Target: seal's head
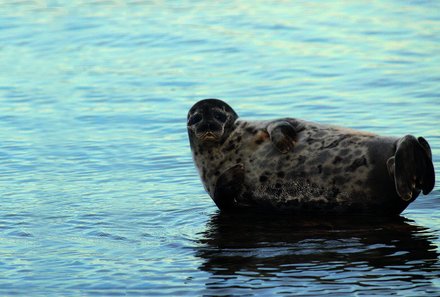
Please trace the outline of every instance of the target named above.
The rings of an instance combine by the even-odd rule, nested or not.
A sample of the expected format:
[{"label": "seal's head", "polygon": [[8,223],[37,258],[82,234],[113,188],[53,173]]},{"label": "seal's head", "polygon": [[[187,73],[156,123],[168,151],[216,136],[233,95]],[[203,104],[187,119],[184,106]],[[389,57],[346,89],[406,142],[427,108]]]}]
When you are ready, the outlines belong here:
[{"label": "seal's head", "polygon": [[205,99],[198,102],[189,110],[187,118],[187,125],[190,141],[205,144],[213,144],[222,143],[228,136],[234,127],[234,123],[238,117],[234,110],[226,103],[218,99]]}]

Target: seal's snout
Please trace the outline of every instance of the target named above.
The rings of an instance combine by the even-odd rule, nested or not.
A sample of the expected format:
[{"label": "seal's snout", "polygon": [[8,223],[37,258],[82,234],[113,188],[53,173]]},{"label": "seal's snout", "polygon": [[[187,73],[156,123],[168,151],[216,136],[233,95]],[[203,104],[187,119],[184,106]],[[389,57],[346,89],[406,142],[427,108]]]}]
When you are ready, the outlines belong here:
[{"label": "seal's snout", "polygon": [[207,142],[216,141],[220,139],[223,133],[223,126],[218,123],[207,117],[205,117],[201,120],[199,124],[194,125],[193,130],[194,128],[195,135],[199,140],[204,142],[207,141]]}]

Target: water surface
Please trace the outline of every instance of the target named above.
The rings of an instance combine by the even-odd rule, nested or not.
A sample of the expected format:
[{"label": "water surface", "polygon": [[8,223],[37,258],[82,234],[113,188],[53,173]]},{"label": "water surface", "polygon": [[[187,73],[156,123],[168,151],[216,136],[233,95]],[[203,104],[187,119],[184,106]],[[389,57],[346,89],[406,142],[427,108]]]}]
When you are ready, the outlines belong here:
[{"label": "water surface", "polygon": [[422,134],[431,144],[438,180],[440,169],[440,7],[438,1],[395,1],[290,3],[281,1],[235,1],[224,3],[181,1],[10,1],[2,2],[0,11],[0,295],[66,296],[91,295],[147,295],[151,296],[216,295],[366,295],[438,296],[440,292],[440,242],[439,185],[427,196],[422,196],[395,220],[360,217],[327,217],[321,218],[230,216],[220,214],[202,187],[192,162],[186,134],[186,113],[195,101],[208,97],[223,98],[243,117],[255,119],[287,116],[341,125],[388,135]]}]

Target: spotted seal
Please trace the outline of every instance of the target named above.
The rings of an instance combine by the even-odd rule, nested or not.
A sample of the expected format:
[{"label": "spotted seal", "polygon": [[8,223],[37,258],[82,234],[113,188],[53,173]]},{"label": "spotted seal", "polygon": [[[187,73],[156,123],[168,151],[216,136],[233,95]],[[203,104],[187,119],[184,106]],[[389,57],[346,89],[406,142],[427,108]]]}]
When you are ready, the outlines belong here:
[{"label": "spotted seal", "polygon": [[341,127],[320,124],[293,118],[286,118],[268,121],[247,121],[240,119],[234,110],[226,103],[218,99],[205,99],[196,103],[188,112],[187,123],[189,139],[194,161],[199,171],[205,189],[221,210],[247,209],[268,209],[292,211],[369,213],[384,214],[399,214],[422,192],[426,195],[434,188],[435,176],[430,146],[424,138],[407,135],[401,138],[380,136],[372,133],[353,130]]}]

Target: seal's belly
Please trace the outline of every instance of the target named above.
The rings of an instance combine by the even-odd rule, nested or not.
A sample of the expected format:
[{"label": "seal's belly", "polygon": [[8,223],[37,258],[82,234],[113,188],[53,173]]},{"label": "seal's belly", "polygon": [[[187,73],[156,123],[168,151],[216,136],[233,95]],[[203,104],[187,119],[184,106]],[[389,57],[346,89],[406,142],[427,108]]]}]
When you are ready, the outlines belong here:
[{"label": "seal's belly", "polygon": [[260,137],[263,141],[256,142],[254,138],[245,139],[242,145],[248,148],[248,153],[241,157],[245,168],[245,189],[242,195],[237,199],[239,203],[250,204],[271,205],[278,208],[337,208],[340,204],[345,208],[350,205],[371,203],[375,196],[370,185],[370,177],[378,166],[384,166],[383,160],[380,160],[380,164],[371,148],[375,141],[387,142],[391,153],[394,140],[369,134],[343,133],[345,131],[320,130],[318,132],[308,129],[306,133],[300,135],[293,150],[285,154],[279,152],[268,138]]}]

